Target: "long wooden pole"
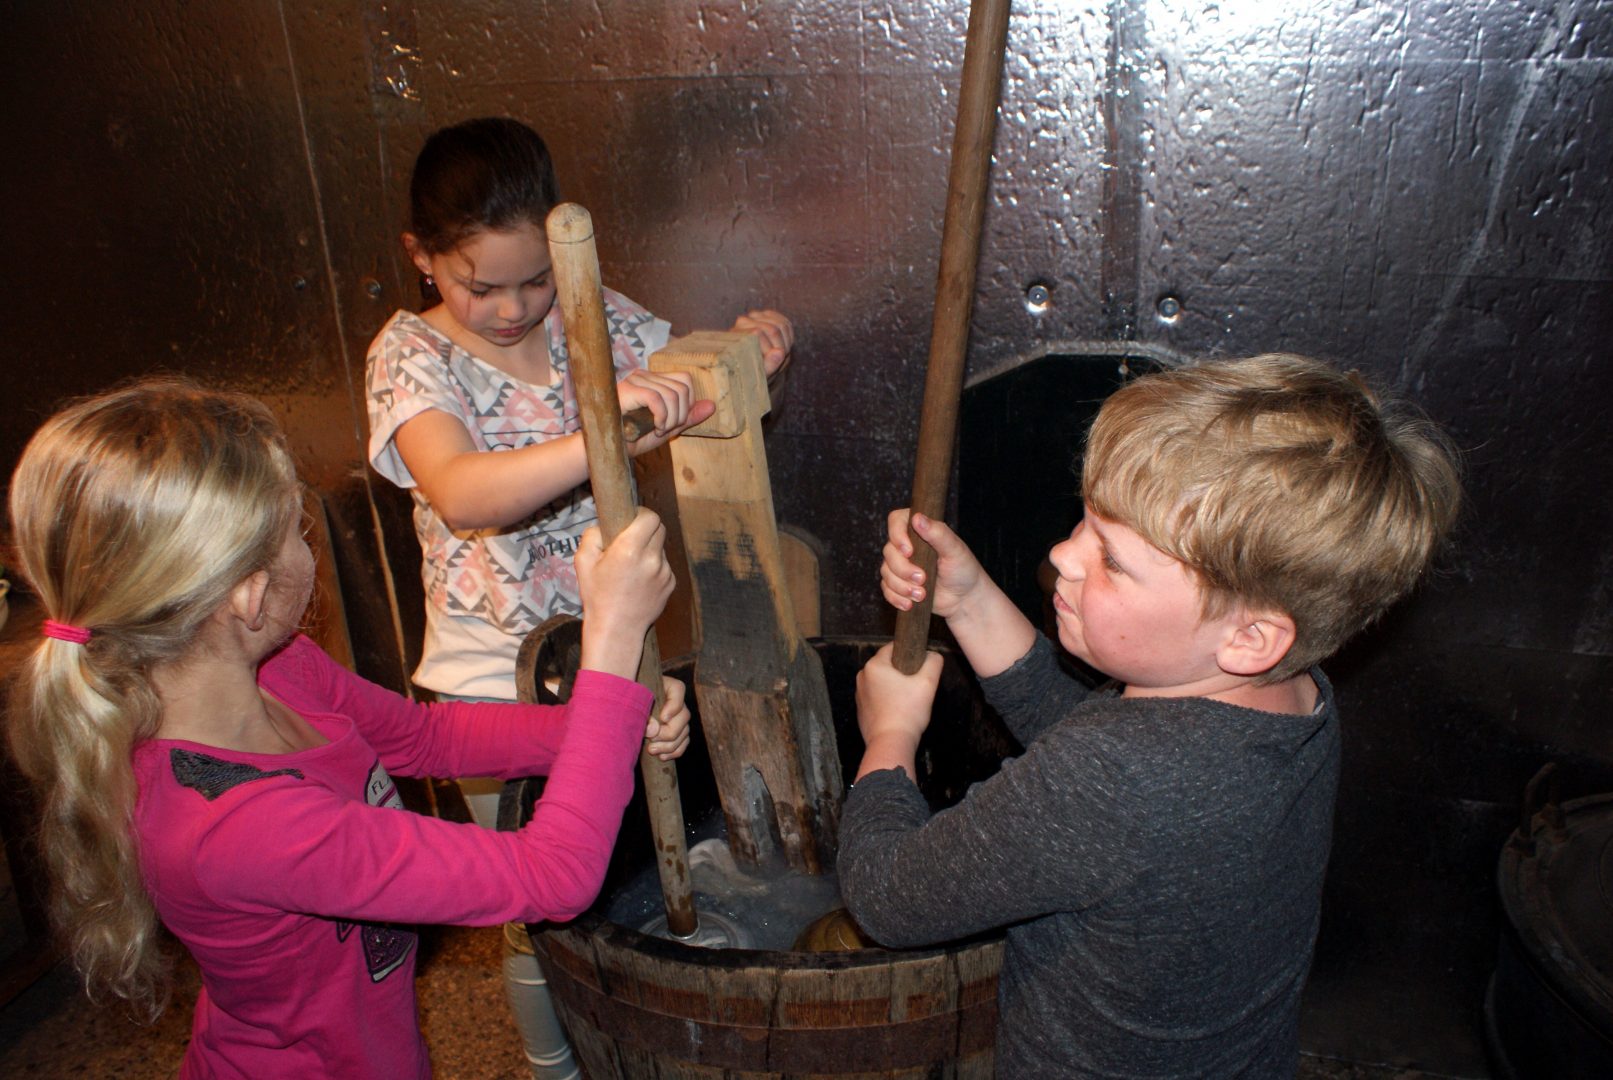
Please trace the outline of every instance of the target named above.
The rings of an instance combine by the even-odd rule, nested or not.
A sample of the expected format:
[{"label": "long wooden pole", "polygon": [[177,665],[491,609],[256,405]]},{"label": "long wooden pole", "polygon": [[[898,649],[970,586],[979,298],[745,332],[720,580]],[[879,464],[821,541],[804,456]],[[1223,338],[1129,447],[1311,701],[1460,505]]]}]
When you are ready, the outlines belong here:
[{"label": "long wooden pole", "polygon": [[[953,454],[1000,88],[1009,6],[1008,0],[976,0],[971,4],[949,176],[936,295],[910,507],[932,519],[943,518]],[[911,675],[921,667],[928,642],[934,588],[926,590],[925,600],[897,615],[892,661],[898,670]],[[916,561],[933,585],[937,559],[933,549],[909,529]]]},{"label": "long wooden pole", "polygon": [[[590,478],[603,538],[607,544],[631,523],[637,511],[625,441],[591,217],[583,207],[568,202],[555,207],[547,217],[546,230],[582,424]],[[675,766],[642,751],[640,759],[669,930],[675,938],[691,938],[699,927],[690,882],[684,824]],[[638,680],[655,694],[655,710],[662,706],[660,649],[654,628],[647,632]]]}]

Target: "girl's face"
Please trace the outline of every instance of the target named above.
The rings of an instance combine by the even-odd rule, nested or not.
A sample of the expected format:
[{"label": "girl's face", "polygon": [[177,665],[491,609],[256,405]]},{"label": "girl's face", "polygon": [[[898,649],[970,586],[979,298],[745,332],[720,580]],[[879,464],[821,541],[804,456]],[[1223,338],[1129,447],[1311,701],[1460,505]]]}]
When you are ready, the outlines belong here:
[{"label": "girl's face", "polygon": [[1060,641],[1066,649],[1110,677],[1125,683],[1127,696],[1187,696],[1221,675],[1216,653],[1226,635],[1225,619],[1203,620],[1198,580],[1185,564],[1157,548],[1128,526],[1099,517],[1089,508],[1071,536],[1053,547],[1049,557],[1058,574],[1053,600]]},{"label": "girl's face", "polygon": [[434,279],[446,311],[463,329],[502,349],[519,345],[548,315],[556,295],[546,237],[538,226],[528,223],[510,230],[477,232],[450,252],[431,256],[414,247],[412,256],[417,268]]},{"label": "girl's face", "polygon": [[270,572],[269,586],[265,598],[265,619],[283,630],[284,636],[289,637],[300,625],[311,600],[315,577],[315,563],[304,534],[306,520],[300,513],[292,517]]}]

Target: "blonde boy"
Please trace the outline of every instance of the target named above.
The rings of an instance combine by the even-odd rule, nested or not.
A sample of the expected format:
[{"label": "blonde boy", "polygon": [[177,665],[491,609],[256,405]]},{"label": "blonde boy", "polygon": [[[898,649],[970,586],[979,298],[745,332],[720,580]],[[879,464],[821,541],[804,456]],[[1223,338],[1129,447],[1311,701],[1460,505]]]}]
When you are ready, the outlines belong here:
[{"label": "blonde boy", "polygon": [[[913,677],[893,669],[887,645],[859,675],[857,701],[866,750],[842,823],[839,877],[851,912],[870,935],[889,945],[927,944],[1006,927],[1006,949],[999,989],[998,1076],[1291,1076],[1296,1068],[1299,1000],[1313,952],[1339,766],[1338,718],[1331,687],[1316,665],[1417,583],[1454,519],[1461,493],[1457,465],[1445,437],[1413,410],[1377,398],[1356,377],[1300,356],[1270,355],[1202,364],[1139,378],[1106,401],[1089,435],[1082,479],[1086,517],[1049,555],[1058,575],[1052,600],[1059,644],[1112,680],[1094,691],[1060,669],[1051,646],[945,525],[914,515],[912,528],[938,552],[933,605],[1025,750],[953,808],[932,815],[914,783],[916,754],[941,670],[935,653]],[[931,586],[913,563],[906,509],[891,514],[881,574],[885,598],[905,610]]]}]

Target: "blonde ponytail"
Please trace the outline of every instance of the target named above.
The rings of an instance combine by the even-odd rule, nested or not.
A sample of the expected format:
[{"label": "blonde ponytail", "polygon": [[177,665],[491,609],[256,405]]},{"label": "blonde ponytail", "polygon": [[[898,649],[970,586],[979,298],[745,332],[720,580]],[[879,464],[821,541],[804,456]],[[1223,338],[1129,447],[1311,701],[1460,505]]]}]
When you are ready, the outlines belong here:
[{"label": "blonde ponytail", "polygon": [[10,513],[21,573],[50,619],[90,632],[83,642],[43,637],[28,661],[7,731],[14,758],[41,795],[41,847],[51,881],[51,919],[92,996],[105,989],[126,1000],[138,1017],[154,1018],[167,1003],[168,971],[154,909],[141,877],[133,821],[137,793],[130,754],[161,726],[160,701],[149,679],[153,670],[187,656],[202,626],[240,580],[269,564],[298,508],[296,473],[278,427],[267,409],[248,397],[205,390],[181,379],[148,380],[76,403],[49,420],[30,441],[11,480]]}]

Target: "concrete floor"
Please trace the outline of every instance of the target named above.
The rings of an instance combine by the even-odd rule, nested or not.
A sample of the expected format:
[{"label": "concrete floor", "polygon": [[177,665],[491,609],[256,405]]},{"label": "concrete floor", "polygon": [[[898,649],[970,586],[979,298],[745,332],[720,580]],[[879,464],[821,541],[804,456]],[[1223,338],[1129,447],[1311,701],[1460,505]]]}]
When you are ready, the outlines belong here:
[{"label": "concrete floor", "polygon": [[[174,1077],[188,1038],[191,1007],[199,985],[194,967],[187,961],[179,966],[173,1003],[153,1027],[141,1027],[129,1022],[116,1006],[97,1006],[87,1002],[67,966],[59,965],[0,1011],[0,1076],[11,1078],[93,1077],[108,1080],[156,1080]],[[504,1000],[500,971],[501,929],[438,928],[424,933],[418,987],[422,1025],[438,1080],[525,1080],[523,1058]],[[1306,1056],[1297,1074],[1300,1080],[1422,1080],[1435,1074],[1340,1062]]]}]

